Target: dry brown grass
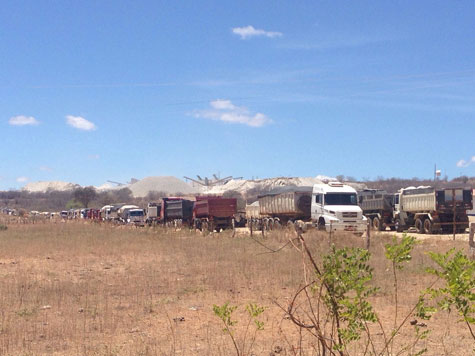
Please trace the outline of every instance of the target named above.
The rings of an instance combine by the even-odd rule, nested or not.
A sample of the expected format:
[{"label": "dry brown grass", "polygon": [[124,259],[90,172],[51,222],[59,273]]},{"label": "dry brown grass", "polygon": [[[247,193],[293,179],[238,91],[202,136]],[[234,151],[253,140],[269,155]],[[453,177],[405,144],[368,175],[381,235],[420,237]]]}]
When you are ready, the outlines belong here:
[{"label": "dry brown grass", "polygon": [[[303,280],[301,254],[290,245],[277,253],[271,253],[247,235],[232,237],[228,234],[203,236],[192,232],[125,228],[99,224],[69,223],[10,224],[7,231],[0,231],[0,355],[232,355],[233,349],[211,307],[228,301],[241,307],[235,317],[240,321],[236,334],[239,339],[246,320],[242,306],[251,301],[267,307],[263,318],[265,329],[257,334],[254,355],[267,355],[281,346],[280,355],[311,355],[313,340],[294,327],[274,302],[285,306]],[[429,285],[431,278],[424,273],[424,267],[430,263],[425,251],[445,251],[454,246],[466,249],[466,243],[425,239],[415,250],[413,261],[402,273],[400,291],[401,316],[415,303],[419,290]],[[468,333],[455,317],[442,314],[426,324],[433,330],[426,342],[430,355],[464,355],[474,346]],[[375,283],[382,288],[373,302],[388,330],[392,324],[393,308],[393,288],[389,263],[384,259],[383,248],[389,236],[373,237],[371,264],[375,267]],[[327,251],[329,245],[326,236],[308,232],[306,238],[317,258]],[[272,248],[279,248],[292,234],[281,232],[259,241]],[[335,237],[336,245],[364,246],[363,239],[349,235]],[[412,334],[412,326],[402,328],[401,342]],[[356,355],[361,345],[357,344],[354,348]],[[173,320],[183,317],[184,321]]]}]

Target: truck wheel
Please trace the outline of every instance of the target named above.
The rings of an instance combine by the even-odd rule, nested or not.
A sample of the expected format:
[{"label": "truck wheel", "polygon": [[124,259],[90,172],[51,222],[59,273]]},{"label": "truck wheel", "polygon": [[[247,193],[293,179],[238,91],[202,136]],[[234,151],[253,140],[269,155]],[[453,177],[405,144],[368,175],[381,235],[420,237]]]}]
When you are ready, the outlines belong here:
[{"label": "truck wheel", "polygon": [[422,233],[420,234],[424,233],[423,227],[423,223],[421,219],[419,218],[418,217],[415,221],[415,226],[417,233]]},{"label": "truck wheel", "polygon": [[431,220],[427,218],[427,219],[424,220],[424,232],[427,234],[432,234],[432,224]]},{"label": "truck wheel", "polygon": [[394,222],[394,226],[396,231],[399,232],[403,232],[403,228],[402,223],[400,219],[395,219]]},{"label": "truck wheel", "polygon": [[370,227],[370,229],[373,229],[374,228],[373,223],[373,219],[372,221],[371,217],[367,216],[368,223]]},{"label": "truck wheel", "polygon": [[268,230],[273,230],[274,228],[274,221],[271,217],[268,221]]},{"label": "truck wheel", "polygon": [[384,230],[382,228],[382,224],[379,219],[378,217],[374,217],[372,221],[373,228],[376,230],[380,231]]},{"label": "truck wheel", "polygon": [[324,231],[326,230],[325,225],[325,221],[322,217],[321,220],[320,218],[317,225],[317,229],[320,231]]}]

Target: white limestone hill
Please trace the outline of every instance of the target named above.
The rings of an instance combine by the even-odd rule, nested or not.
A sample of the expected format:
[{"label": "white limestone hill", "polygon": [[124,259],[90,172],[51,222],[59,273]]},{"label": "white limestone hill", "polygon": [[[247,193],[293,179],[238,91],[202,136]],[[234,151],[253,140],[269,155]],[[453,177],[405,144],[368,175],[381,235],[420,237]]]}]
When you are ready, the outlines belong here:
[{"label": "white limestone hill", "polygon": [[[204,188],[203,193],[215,195],[220,195],[230,191],[235,191],[241,193],[245,198],[249,192],[254,191],[261,191],[261,192],[273,190],[274,188],[286,186],[312,186],[315,184],[319,184],[328,181],[336,181],[335,178],[320,175],[315,177],[281,177],[252,180],[231,180],[225,184],[206,188]],[[357,189],[361,189],[365,187],[364,184],[349,182],[343,182]]]},{"label": "white limestone hill", "polygon": [[37,182],[32,182],[25,185],[22,189],[23,191],[32,192],[38,192],[59,191],[66,191],[73,190],[80,186],[77,184],[67,182],[59,181],[41,181]]},{"label": "white limestone hill", "polygon": [[183,195],[190,195],[194,194],[199,193],[198,189],[193,187],[187,183],[174,176],[151,176],[129,185],[128,187],[132,192],[133,197],[145,197],[150,192],[163,192],[169,195],[177,195],[179,192]]}]

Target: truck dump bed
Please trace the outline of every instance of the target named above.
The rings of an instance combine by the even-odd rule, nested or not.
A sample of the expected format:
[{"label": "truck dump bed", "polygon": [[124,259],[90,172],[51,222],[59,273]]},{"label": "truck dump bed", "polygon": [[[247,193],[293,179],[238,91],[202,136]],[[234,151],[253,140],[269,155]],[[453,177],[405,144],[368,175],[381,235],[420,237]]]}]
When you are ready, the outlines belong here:
[{"label": "truck dump bed", "polygon": [[415,213],[425,211],[444,211],[451,212],[454,207],[458,210],[468,210],[472,208],[472,193],[471,189],[455,188],[447,188],[436,190],[432,187],[424,187],[422,188],[404,189],[402,193],[400,202],[401,210]]},{"label": "truck dump bed", "polygon": [[196,201],[194,204],[194,216],[197,218],[204,218],[208,217],[225,218],[233,217],[237,210],[237,198],[207,197],[196,197]]},{"label": "truck dump bed", "polygon": [[246,218],[249,219],[253,219],[260,218],[260,212],[259,214],[260,206],[259,208],[259,203],[258,201],[254,203],[249,205],[246,205],[245,212],[246,210]]},{"label": "truck dump bed", "polygon": [[189,200],[182,199],[178,200],[170,200],[166,201],[165,208],[166,219],[176,219],[189,220],[192,218],[193,206],[193,202]]},{"label": "truck dump bed", "polygon": [[402,193],[400,202],[401,210],[408,212],[436,211],[436,199],[435,188],[431,187],[424,188],[406,189]]},{"label": "truck dump bed", "polygon": [[385,190],[378,190],[368,189],[358,192],[358,199],[359,205],[364,212],[377,211],[388,211],[392,209],[392,195],[388,194]]},{"label": "truck dump bed", "polygon": [[259,203],[259,209],[260,215],[277,216],[302,219],[309,219],[311,215],[311,209],[312,187],[281,187],[283,188],[278,188],[268,193],[258,197]]}]

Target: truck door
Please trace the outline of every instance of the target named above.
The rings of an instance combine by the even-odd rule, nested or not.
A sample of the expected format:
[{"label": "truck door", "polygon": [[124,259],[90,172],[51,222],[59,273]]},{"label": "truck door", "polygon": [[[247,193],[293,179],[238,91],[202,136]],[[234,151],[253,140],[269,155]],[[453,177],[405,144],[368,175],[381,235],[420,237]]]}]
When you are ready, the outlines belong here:
[{"label": "truck door", "polygon": [[319,218],[323,213],[324,197],[322,193],[318,193],[313,196],[312,211],[312,216],[314,220],[318,221]]},{"label": "truck door", "polygon": [[394,213],[399,213],[400,211],[400,198],[399,193],[395,193],[397,194],[394,194],[393,199]]}]

